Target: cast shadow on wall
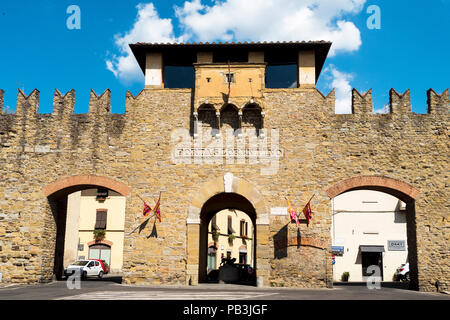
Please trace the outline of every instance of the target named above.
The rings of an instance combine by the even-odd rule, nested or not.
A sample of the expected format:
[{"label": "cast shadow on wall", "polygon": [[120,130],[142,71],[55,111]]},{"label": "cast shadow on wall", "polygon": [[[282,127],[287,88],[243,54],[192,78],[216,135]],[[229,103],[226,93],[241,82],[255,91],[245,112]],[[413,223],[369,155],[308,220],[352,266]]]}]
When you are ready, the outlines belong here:
[{"label": "cast shadow on wall", "polygon": [[[274,244],[274,257],[275,259],[279,259],[286,258],[288,255],[288,248],[289,244],[288,233],[288,229],[289,223],[283,227],[273,236]],[[298,249],[300,248],[301,240],[301,236],[300,229],[297,229],[296,244],[296,245]]]},{"label": "cast shadow on wall", "polygon": [[[140,230],[137,232],[140,234],[147,226],[151,218],[152,217],[150,217],[133,230],[129,235],[133,234],[136,230]],[[156,216],[153,225],[152,231],[147,238],[148,239],[154,237],[154,238],[158,238],[158,235],[156,225]]]}]

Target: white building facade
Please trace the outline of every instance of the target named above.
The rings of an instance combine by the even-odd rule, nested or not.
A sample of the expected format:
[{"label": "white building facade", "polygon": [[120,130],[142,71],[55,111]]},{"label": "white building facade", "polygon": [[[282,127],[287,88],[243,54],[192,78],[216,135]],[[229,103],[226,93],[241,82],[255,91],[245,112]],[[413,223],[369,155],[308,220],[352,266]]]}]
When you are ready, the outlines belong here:
[{"label": "white building facade", "polygon": [[408,261],[407,230],[405,204],[397,198],[385,193],[371,190],[359,190],[345,193],[335,197],[332,201],[333,210],[332,229],[332,243],[335,259],[333,266],[333,281],[341,281],[344,273],[349,273],[348,282],[366,281],[375,268],[369,266],[378,266],[382,280],[386,282],[393,281],[397,268]]},{"label": "white building facade", "polygon": [[[87,189],[73,193],[68,196],[67,211],[67,217],[65,237],[64,264],[64,268],[74,261],[88,259],[100,259],[104,260],[109,264],[112,273],[122,272],[123,260],[124,226],[126,198],[111,190],[97,189]],[[103,230],[105,234],[101,240],[95,239],[94,234],[94,230]]]}]

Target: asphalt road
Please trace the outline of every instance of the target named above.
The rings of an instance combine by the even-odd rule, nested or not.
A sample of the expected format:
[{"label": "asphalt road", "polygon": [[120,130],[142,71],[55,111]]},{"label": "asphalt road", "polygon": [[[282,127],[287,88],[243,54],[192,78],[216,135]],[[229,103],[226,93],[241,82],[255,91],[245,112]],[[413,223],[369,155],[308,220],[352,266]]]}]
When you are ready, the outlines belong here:
[{"label": "asphalt road", "polygon": [[47,284],[20,286],[0,287],[0,300],[201,300],[205,301],[216,300],[349,300],[450,300],[450,295],[439,293],[426,293],[384,286],[380,289],[369,290],[366,285],[336,285],[331,289],[305,289],[283,288],[259,288],[239,285],[205,284],[190,287],[182,286],[138,286],[121,284],[120,278],[107,277],[103,279],[89,279],[80,282],[80,289],[68,289],[66,281],[57,281]]}]

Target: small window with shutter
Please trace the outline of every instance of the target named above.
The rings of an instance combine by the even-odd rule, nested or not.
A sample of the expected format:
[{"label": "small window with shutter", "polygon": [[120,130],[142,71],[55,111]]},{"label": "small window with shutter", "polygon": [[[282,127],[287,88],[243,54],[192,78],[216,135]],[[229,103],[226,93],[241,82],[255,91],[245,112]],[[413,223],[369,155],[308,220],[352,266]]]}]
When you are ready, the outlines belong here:
[{"label": "small window with shutter", "polygon": [[214,231],[219,230],[219,226],[218,228],[217,223],[216,215],[214,215],[213,219],[212,217],[211,227],[211,231]]},{"label": "small window with shutter", "polygon": [[106,229],[107,215],[107,210],[105,209],[99,209],[101,210],[97,210],[96,216],[96,220],[95,229]]},{"label": "small window with shutter", "polygon": [[228,216],[228,234],[232,234],[235,233],[234,229],[232,227],[232,216]]},{"label": "small window with shutter", "polygon": [[248,236],[248,222],[244,221],[246,220],[241,220],[240,223],[240,235],[243,236]]}]

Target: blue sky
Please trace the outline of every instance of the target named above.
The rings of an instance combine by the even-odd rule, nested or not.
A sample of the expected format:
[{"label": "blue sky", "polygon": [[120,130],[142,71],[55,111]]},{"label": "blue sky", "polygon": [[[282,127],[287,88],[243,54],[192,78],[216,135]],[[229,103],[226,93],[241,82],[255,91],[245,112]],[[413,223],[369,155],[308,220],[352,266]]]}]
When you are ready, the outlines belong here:
[{"label": "blue sky", "polygon": [[[17,88],[24,88],[26,95],[36,88],[41,92],[40,113],[51,113],[54,88],[64,93],[72,89],[76,90],[76,113],[87,112],[90,88],[100,94],[108,88],[112,90],[112,112],[123,113],[126,89],[136,95],[143,87],[143,77],[136,73],[136,68],[125,63],[134,63],[132,59],[126,59],[128,54],[119,40],[150,41],[169,38],[186,41],[265,40],[309,40],[314,37],[321,37],[325,40],[333,40],[336,49],[328,60],[318,84],[319,89],[327,94],[334,83],[342,95],[341,102],[347,103],[345,95],[349,87],[355,87],[362,93],[373,87],[375,109],[381,109],[389,100],[389,88],[395,88],[399,93],[411,88],[413,111],[420,113],[426,112],[426,90],[433,87],[439,94],[450,86],[450,0],[412,1],[370,0],[322,0],[331,4],[326,7],[321,7],[314,3],[318,0],[292,0],[289,11],[281,6],[278,12],[250,7],[247,1],[225,0],[220,2],[208,0],[172,1],[71,0],[15,1],[3,0],[0,6],[0,88],[5,90],[5,105],[15,110]],[[68,30],[66,22],[70,15],[65,12],[69,5],[78,5],[81,10],[81,30]],[[366,11],[370,5],[377,5],[381,11],[381,30],[368,30],[366,22],[370,15]],[[249,9],[254,14],[250,24],[240,17],[241,9],[244,16]],[[270,0],[254,0],[262,7]],[[337,21],[346,21],[345,27],[338,27]],[[266,18],[268,12],[275,17],[272,21]],[[309,18],[302,22],[305,13],[309,13]],[[231,13],[221,20],[221,13]],[[151,18],[144,16],[144,12],[152,14]],[[124,64],[118,62],[122,56]],[[298,8],[298,15],[292,14]]]}]

